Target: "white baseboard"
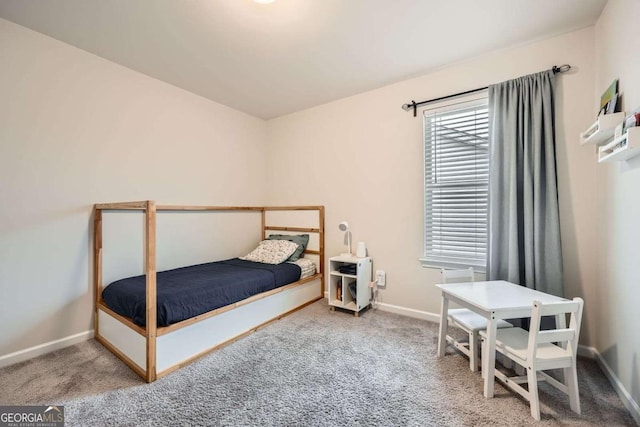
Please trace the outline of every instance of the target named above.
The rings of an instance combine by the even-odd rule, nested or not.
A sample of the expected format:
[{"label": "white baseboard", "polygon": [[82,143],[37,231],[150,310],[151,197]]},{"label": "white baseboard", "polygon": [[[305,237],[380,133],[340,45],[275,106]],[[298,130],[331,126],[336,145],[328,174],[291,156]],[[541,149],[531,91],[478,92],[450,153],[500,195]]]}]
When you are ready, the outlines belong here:
[{"label": "white baseboard", "polygon": [[578,347],[578,355],[596,360],[601,369],[622,401],[625,406],[632,416],[638,425],[640,425],[640,406],[626,389],[617,376],[596,348],[580,345]]},{"label": "white baseboard", "polygon": [[6,355],[0,356],[0,368],[24,361],[47,353],[73,345],[77,343],[91,339],[94,335],[94,330],[89,330],[60,339],[15,352]]},{"label": "white baseboard", "polygon": [[390,304],[384,303],[379,303],[375,305],[375,308],[384,311],[402,315],[423,320],[439,323],[440,319],[440,315],[424,311],[408,308]]},{"label": "white baseboard", "polygon": [[577,355],[580,356],[591,359],[597,359],[598,351],[593,347],[582,345],[578,345]]},{"label": "white baseboard", "polygon": [[[439,323],[440,319],[440,315],[414,309],[407,308],[400,306],[390,304],[382,303],[377,303],[373,308],[383,311],[389,312],[406,316],[434,322]],[[326,290],[324,296],[328,300],[328,293]]]}]

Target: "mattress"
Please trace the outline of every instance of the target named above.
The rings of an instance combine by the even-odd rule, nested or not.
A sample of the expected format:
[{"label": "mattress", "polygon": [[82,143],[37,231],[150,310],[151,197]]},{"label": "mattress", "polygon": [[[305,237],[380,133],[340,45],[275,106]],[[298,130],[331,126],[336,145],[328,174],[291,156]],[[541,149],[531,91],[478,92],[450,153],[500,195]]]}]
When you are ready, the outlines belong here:
[{"label": "mattress", "polygon": [[310,259],[300,258],[295,261],[291,261],[291,263],[298,265],[301,269],[300,279],[303,279],[307,277],[313,276],[316,272],[316,265],[314,261]]},{"label": "mattress", "polygon": [[[299,280],[302,268],[295,263],[286,262],[276,265],[251,262],[235,258],[227,260],[197,265],[164,271],[157,273],[157,323],[159,327],[167,326],[242,300],[257,294],[271,290]],[[114,312],[131,319],[137,325],[146,326],[146,281],[145,274],[116,281],[108,285],[103,291],[102,296],[105,303]]]}]

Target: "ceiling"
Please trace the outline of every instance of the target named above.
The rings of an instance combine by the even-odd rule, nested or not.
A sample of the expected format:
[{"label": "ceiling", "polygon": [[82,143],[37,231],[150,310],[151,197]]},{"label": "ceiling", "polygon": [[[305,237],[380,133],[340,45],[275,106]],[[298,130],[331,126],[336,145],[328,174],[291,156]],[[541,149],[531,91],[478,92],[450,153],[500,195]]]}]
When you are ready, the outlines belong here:
[{"label": "ceiling", "polygon": [[429,72],[435,68],[497,49],[574,30],[594,24],[607,0],[279,0],[267,5],[243,0],[0,0],[0,16],[145,74],[260,118],[268,119],[359,93]]}]

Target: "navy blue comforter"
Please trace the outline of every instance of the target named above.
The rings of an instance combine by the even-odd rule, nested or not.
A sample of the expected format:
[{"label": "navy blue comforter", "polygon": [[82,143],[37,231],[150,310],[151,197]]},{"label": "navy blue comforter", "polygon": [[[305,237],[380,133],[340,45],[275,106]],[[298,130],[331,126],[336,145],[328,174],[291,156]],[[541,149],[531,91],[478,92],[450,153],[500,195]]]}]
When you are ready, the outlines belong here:
[{"label": "navy blue comforter", "polygon": [[[253,295],[273,289],[299,280],[301,270],[299,266],[289,263],[275,265],[251,262],[235,258],[228,260],[197,265],[170,270],[157,273],[157,326],[166,326],[245,299]],[[146,325],[146,304],[145,275],[118,280],[112,283],[103,290],[102,297],[107,306],[118,314],[132,319],[135,324],[142,326]]]}]

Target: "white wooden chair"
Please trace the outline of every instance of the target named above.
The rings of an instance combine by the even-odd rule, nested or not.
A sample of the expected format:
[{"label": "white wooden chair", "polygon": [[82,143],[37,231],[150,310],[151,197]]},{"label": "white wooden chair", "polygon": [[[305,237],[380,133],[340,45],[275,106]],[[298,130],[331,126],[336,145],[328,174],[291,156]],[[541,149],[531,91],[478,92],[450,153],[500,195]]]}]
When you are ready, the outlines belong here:
[{"label": "white wooden chair", "polygon": [[[497,331],[496,350],[500,353],[526,368],[528,375],[509,377],[495,369],[495,377],[529,401],[532,417],[540,421],[540,412],[538,392],[538,381],[546,381],[551,385],[568,394],[571,409],[580,415],[580,407],[576,366],[576,356],[584,301],[580,298],[574,298],[572,301],[542,305],[539,301],[534,302],[529,332],[519,328],[504,329]],[[561,315],[566,317],[566,313],[570,313],[570,322],[568,328],[540,331],[541,316]],[[541,371],[563,368],[564,383]],[[483,343],[482,351],[486,353],[486,332],[481,332]],[[519,385],[528,382],[528,390]]]},{"label": "white wooden chair", "polygon": [[[479,368],[478,346],[479,344],[479,331],[486,330],[487,324],[487,320],[483,317],[466,308],[448,309],[448,323],[465,331],[469,337],[468,342],[459,342],[449,335],[446,336],[446,340],[452,345],[468,357],[470,361],[470,370],[476,372]],[[467,268],[469,269],[451,270],[441,269],[443,279],[443,283],[474,282],[474,271],[472,267]],[[503,320],[499,320],[496,328],[512,328],[511,324]]]}]

